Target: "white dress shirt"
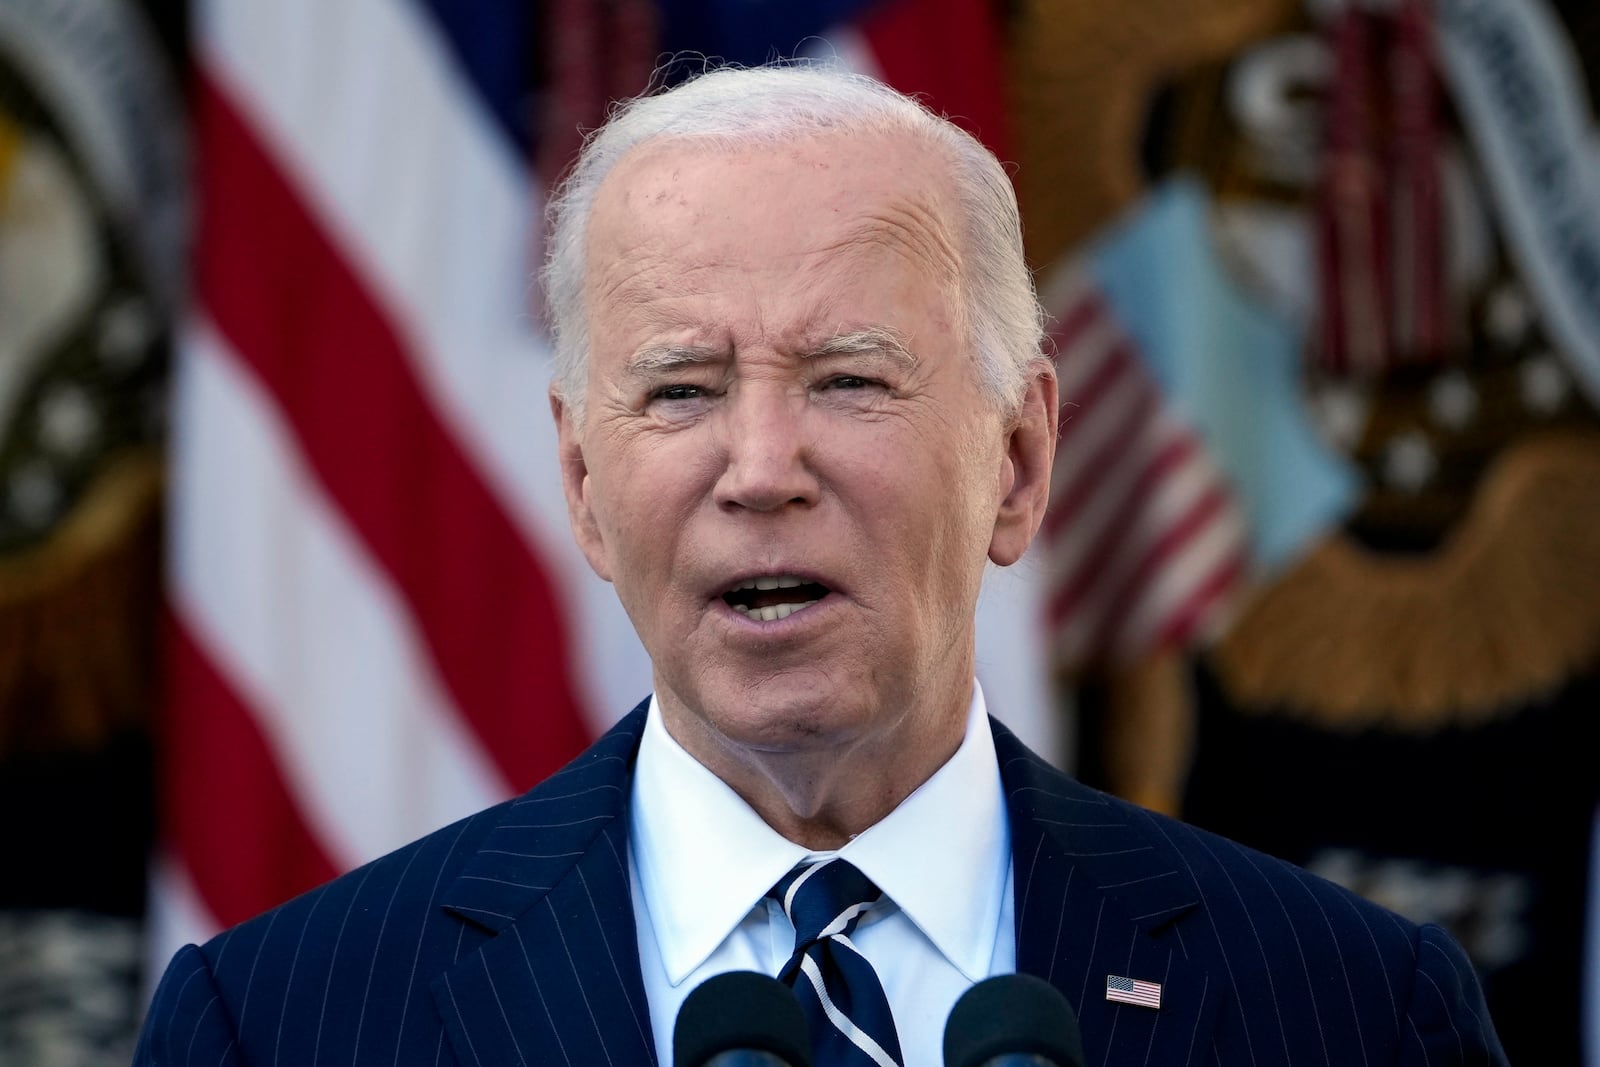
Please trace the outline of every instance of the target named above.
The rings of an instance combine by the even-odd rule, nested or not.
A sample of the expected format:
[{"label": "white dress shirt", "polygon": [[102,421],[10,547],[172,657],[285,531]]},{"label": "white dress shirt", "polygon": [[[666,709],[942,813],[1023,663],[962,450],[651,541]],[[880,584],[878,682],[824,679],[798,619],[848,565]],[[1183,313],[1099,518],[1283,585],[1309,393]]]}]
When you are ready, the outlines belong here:
[{"label": "white dress shirt", "polygon": [[[1003,791],[982,691],[974,680],[965,738],[955,754],[890,814],[837,850],[884,891],[884,901],[865,915],[852,940],[882,978],[908,1067],[940,1067],[944,1024],[955,1001],[974,981],[1016,969],[1010,838]],[[764,895],[798,861],[822,855],[779,836],[729,787],[686,752],[667,732],[652,697],[633,784],[630,831],[630,876],[641,966],[660,1063],[670,1065],[674,1022],[684,998],[705,979],[730,970],[754,970],[775,976],[792,953],[794,930],[780,906]]]}]

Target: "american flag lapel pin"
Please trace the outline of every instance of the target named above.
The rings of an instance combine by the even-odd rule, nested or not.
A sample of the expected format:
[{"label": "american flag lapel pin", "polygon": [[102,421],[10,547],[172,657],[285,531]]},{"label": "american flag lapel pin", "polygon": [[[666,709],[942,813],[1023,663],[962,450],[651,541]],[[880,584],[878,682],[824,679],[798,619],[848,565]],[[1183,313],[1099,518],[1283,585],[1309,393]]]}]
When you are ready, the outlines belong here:
[{"label": "american flag lapel pin", "polygon": [[1108,974],[1106,978],[1106,1001],[1121,1003],[1156,1009],[1160,1009],[1162,996],[1162,987],[1159,983]]}]

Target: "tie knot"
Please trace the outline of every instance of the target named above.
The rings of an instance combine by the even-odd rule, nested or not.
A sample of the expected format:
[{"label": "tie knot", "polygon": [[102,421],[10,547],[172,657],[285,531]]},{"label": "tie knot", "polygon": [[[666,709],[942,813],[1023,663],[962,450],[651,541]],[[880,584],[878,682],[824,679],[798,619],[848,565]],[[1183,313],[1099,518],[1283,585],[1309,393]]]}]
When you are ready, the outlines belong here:
[{"label": "tie knot", "polygon": [[832,859],[809,865],[799,865],[777,883],[769,895],[781,904],[796,930],[796,952],[803,951],[805,946],[827,937],[852,933],[864,912],[881,899],[883,893],[873,882],[847,861]]}]

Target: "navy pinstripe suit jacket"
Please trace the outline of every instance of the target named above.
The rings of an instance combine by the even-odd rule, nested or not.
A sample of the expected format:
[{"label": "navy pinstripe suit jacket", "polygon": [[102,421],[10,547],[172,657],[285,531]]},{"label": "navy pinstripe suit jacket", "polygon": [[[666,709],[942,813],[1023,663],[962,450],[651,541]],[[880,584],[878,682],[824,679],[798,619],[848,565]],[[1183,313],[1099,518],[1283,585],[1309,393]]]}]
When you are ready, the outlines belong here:
[{"label": "navy pinstripe suit jacket", "polygon": [[[644,719],[643,705],[573,763],[526,795],[450,826],[174,957],[153,1000],[135,1063],[299,1067],[312,1064],[653,1065],[656,1056],[638,963],[626,859],[630,775]],[[1459,946],[1437,927],[1418,927],[1299,869],[1084,787],[1057,772],[996,723],[995,743],[1009,802],[1015,871],[1018,969],[1050,980],[1078,1010],[1089,1065],[1276,1064],[1366,1065],[1504,1063],[1476,978]],[[1160,1010],[1105,1001],[1107,974],[1160,981],[1164,991]],[[931,847],[930,878],[942,860]]]}]

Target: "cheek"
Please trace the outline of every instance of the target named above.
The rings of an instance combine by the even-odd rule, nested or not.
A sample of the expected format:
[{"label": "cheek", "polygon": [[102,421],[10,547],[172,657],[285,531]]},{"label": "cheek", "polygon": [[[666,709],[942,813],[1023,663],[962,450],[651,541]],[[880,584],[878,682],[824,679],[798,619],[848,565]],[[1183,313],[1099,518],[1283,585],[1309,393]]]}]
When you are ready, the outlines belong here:
[{"label": "cheek", "polygon": [[614,566],[636,573],[648,559],[653,549],[659,548],[667,539],[666,516],[663,512],[660,495],[643,492],[640,485],[624,480],[612,484],[606,494],[607,504],[600,513],[600,526],[612,552]]},{"label": "cheek", "polygon": [[691,465],[673,454],[671,447],[647,447],[619,450],[602,458],[603,465],[591,470],[592,507],[614,569],[624,575],[639,577],[671,569],[675,547],[680,543],[685,526],[691,520],[699,498]]},{"label": "cheek", "polygon": [[970,509],[970,477],[954,463],[942,462],[907,464],[902,454],[900,461],[870,466],[856,481],[856,500],[864,525],[874,530],[874,550],[886,557],[904,560],[897,569],[919,585],[935,582],[937,574],[955,565],[970,545],[973,524]]},{"label": "cheek", "polygon": [[952,597],[963,604],[980,581],[987,559],[998,503],[995,463],[971,451],[943,450],[937,462],[919,466],[915,472],[908,472],[893,485],[883,487],[898,503],[902,518],[898,533],[901,543],[917,555],[913,565],[934,600]]}]

